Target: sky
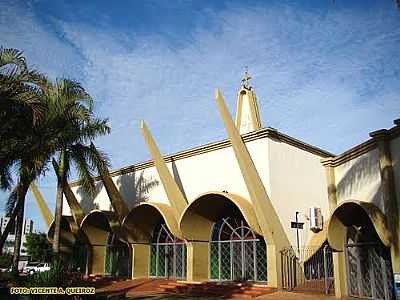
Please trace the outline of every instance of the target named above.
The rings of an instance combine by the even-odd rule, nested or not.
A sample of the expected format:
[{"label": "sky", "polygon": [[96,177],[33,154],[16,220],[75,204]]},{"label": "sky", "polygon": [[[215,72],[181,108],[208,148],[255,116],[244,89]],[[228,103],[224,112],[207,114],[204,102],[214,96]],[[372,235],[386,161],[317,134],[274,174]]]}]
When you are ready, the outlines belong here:
[{"label": "sky", "polygon": [[[109,119],[112,133],[95,141],[96,145],[109,154],[114,169],[140,162],[150,158],[138,128],[140,119],[146,120],[163,154],[168,154],[192,147],[227,138],[213,98],[215,89],[219,87],[233,115],[241,78],[246,67],[253,78],[251,82],[259,101],[263,127],[273,127],[284,133],[336,154],[340,153],[368,139],[368,132],[393,126],[393,120],[400,117],[400,13],[392,0],[360,1],[330,0],[300,1],[201,1],[181,0],[111,1],[45,0],[19,1],[1,0],[0,5],[0,46],[23,50],[29,64],[48,75],[52,79],[64,77],[80,81],[95,100],[95,111],[98,116]],[[54,211],[56,183],[54,173],[50,169],[38,184],[51,210]],[[26,203],[26,216],[34,220],[36,229],[46,231],[33,198],[29,193]],[[0,212],[3,208],[8,193],[0,192]]]}]

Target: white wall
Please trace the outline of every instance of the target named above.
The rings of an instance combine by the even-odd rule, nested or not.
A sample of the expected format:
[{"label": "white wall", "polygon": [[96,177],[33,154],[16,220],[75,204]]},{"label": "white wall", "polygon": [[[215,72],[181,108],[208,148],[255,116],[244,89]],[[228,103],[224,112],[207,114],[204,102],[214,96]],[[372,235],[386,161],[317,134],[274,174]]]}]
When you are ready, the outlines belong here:
[{"label": "white wall", "polygon": [[[232,148],[228,147],[178,160],[167,164],[168,168],[178,184],[180,185],[189,202],[193,201],[200,195],[206,192],[213,191],[221,191],[225,190],[231,193],[237,194],[249,200],[249,195],[243,179]],[[113,180],[130,208],[140,201],[149,201],[169,203],[159,177],[154,166],[143,170],[139,170],[135,172],[113,177]],[[264,183],[268,186],[268,165],[267,138],[247,142],[247,146],[253,159],[256,163],[257,169]],[[72,189],[85,211],[87,212],[94,208],[105,210],[110,210],[110,203],[105,190],[101,182],[98,182],[98,188],[99,192],[94,200],[84,196],[77,186]],[[65,202],[63,214],[70,214],[68,207]]]},{"label": "white wall", "polygon": [[335,167],[335,180],[337,191],[337,196],[338,204],[344,201],[353,199],[354,200],[369,202],[373,203],[379,207],[384,211],[380,188],[381,183],[379,163],[379,156],[378,149],[374,149],[341,165]]},{"label": "white wall", "polygon": [[400,204],[400,137],[396,137],[398,138],[392,140],[391,143],[390,147],[392,159],[393,168],[395,185],[396,199],[398,204]]},{"label": "white wall", "polygon": [[[328,217],[328,206],[325,171],[320,161],[321,157],[302,150],[284,143],[277,142],[268,138],[263,138],[246,143],[262,181],[267,190],[284,228],[292,244],[296,245],[296,231],[290,228],[290,222],[295,220],[295,211],[301,211],[300,221],[305,222],[305,229],[301,231],[301,239],[303,245],[307,243],[309,236],[308,224],[304,217],[310,206],[317,206],[322,208],[324,216]],[[229,147],[178,160],[167,164],[176,181],[181,187],[189,202],[193,201],[201,194],[211,191],[227,191],[241,196],[250,201],[250,197],[243,179],[232,148]],[[155,168],[153,167],[112,178],[130,208],[141,200],[168,203],[163,187]],[[89,211],[91,206],[104,210],[110,210],[110,202],[102,184],[98,182],[99,192],[94,200],[83,198],[76,187],[72,189],[85,210]],[[64,214],[68,213],[66,205],[64,205]]]},{"label": "white wall", "polygon": [[306,245],[312,233],[309,229],[309,225],[306,217],[309,207],[314,206],[321,207],[325,222],[329,215],[327,187],[326,181],[325,170],[321,163],[321,157],[316,155],[281,142],[269,140],[270,182],[269,196],[279,216],[282,225],[292,245],[297,248],[296,234],[296,230],[291,228],[291,222],[295,221],[296,211],[300,212],[299,221],[304,223],[304,230],[299,230],[300,236],[300,246]]}]

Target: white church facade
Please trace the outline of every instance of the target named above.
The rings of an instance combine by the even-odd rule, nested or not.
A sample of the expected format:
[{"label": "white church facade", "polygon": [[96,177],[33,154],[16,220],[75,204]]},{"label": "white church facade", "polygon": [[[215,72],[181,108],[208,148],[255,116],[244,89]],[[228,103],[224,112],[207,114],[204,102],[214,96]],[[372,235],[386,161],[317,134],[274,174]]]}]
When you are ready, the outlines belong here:
[{"label": "white church facade", "polygon": [[[151,160],[101,174],[98,179],[98,194],[92,199],[82,193],[78,182],[72,182],[64,193],[63,245],[66,252],[73,253],[75,243],[87,247],[87,273],[92,274],[124,274],[129,277],[166,277],[189,282],[220,281],[249,281],[279,288],[293,287],[311,282],[323,282],[327,291],[334,292],[337,297],[350,296],[372,299],[394,299],[394,277],[400,273],[400,121],[395,121],[394,127],[373,132],[365,142],[338,156],[289,136],[273,128],[262,128],[255,91],[248,85],[247,77],[238,93],[235,121],[230,115],[220,92],[216,91],[216,104],[227,133],[226,139],[168,155],[162,155],[147,125],[143,121],[140,128],[150,154]],[[318,262],[316,258],[322,250],[324,257]],[[48,236],[52,239],[52,224]],[[312,249],[305,255],[304,248]]]}]

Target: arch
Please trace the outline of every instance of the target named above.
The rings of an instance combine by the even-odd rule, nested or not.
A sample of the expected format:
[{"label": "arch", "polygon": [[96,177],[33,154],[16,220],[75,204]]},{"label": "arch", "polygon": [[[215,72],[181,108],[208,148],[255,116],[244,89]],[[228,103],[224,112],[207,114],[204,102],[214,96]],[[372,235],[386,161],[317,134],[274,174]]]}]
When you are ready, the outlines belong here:
[{"label": "arch", "polygon": [[104,245],[109,232],[119,232],[120,226],[116,212],[96,210],[93,210],[83,218],[81,225],[82,230],[87,236],[91,244],[99,244]]},{"label": "arch", "polygon": [[243,281],[267,281],[267,260],[266,245],[264,239],[252,230],[248,225],[242,216],[237,216],[233,217],[222,217],[214,224],[210,241],[210,266],[209,268],[210,272],[209,276],[210,280],[225,281],[234,281],[238,280]]},{"label": "arch", "polygon": [[373,299],[384,299],[386,300],[393,299],[393,278],[390,254],[390,249],[384,245],[376,230],[376,226],[369,217],[364,214],[364,219],[367,219],[363,223],[359,222],[346,226],[345,245],[345,254],[346,268],[348,280],[348,294],[352,297],[359,297]]},{"label": "arch", "polygon": [[339,251],[343,251],[346,234],[346,227],[353,225],[362,226],[360,225],[365,225],[370,221],[383,244],[387,247],[390,247],[391,243],[391,236],[387,224],[386,217],[378,207],[371,203],[355,200],[349,200],[340,204],[334,211],[331,216],[328,226],[328,242],[333,249]]},{"label": "arch", "polygon": [[128,277],[130,273],[130,260],[129,262],[130,254],[130,248],[126,242],[119,240],[119,234],[112,232],[110,232],[107,237],[106,244],[105,265],[104,270],[105,268],[105,273],[113,276],[122,277]]},{"label": "arch", "polygon": [[187,251],[185,242],[172,234],[163,220],[155,226],[152,234],[152,238],[150,246],[150,252],[149,275],[151,277],[162,277],[180,279],[186,278],[186,265]]},{"label": "arch", "polygon": [[[77,225],[72,217],[73,216],[62,216],[61,221],[60,244],[60,248],[61,250],[65,250],[65,252],[70,252],[72,247],[75,243],[76,242],[79,229],[78,225]],[[47,234],[47,238],[50,243],[53,243],[55,226],[55,221],[53,220],[48,230]]]},{"label": "arch", "polygon": [[119,238],[120,230],[120,225],[117,214],[114,212],[109,211],[93,210],[83,218],[81,225],[81,229],[86,236],[90,245],[90,256],[88,259],[88,272],[91,274],[104,274],[104,265],[107,240],[109,233],[116,233]]},{"label": "arch", "polygon": [[122,223],[123,225],[123,229],[126,240],[130,243],[150,243],[154,228],[163,220],[172,234],[178,238],[182,239],[182,235],[179,229],[178,224],[174,215],[172,208],[168,205],[162,203],[148,202],[144,202],[134,207],[124,219]]},{"label": "arch", "polygon": [[252,230],[257,234],[262,235],[261,229],[257,220],[256,215],[251,203],[239,195],[223,192],[209,192],[201,195],[191,202],[182,215],[179,223],[181,232],[186,239],[194,241],[209,241],[213,224],[220,219],[220,217],[228,212],[239,212]]}]

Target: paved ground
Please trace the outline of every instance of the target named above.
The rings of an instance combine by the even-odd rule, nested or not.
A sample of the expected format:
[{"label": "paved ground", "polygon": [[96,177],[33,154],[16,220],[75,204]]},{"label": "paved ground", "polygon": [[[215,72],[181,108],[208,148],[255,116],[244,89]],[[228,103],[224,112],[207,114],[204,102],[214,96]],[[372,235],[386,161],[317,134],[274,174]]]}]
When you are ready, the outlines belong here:
[{"label": "paved ground", "polygon": [[[126,295],[131,299],[144,299],[151,295],[160,297],[157,299],[173,299],[172,295],[166,296],[161,296],[163,293],[158,292],[157,289],[161,283],[165,283],[169,280],[161,279],[146,279],[139,279],[105,283],[101,288],[100,286],[96,289],[96,293],[111,293],[126,292]],[[327,296],[320,294],[314,294],[298,293],[280,291],[260,296],[252,299],[259,300],[336,300],[335,296]],[[208,299],[206,298],[189,298],[187,299]],[[234,299],[240,299],[239,297]]]},{"label": "paved ground", "polygon": [[335,300],[337,299],[333,296],[329,296],[318,294],[312,294],[298,293],[279,291],[274,293],[260,296],[253,299],[262,300]]}]

